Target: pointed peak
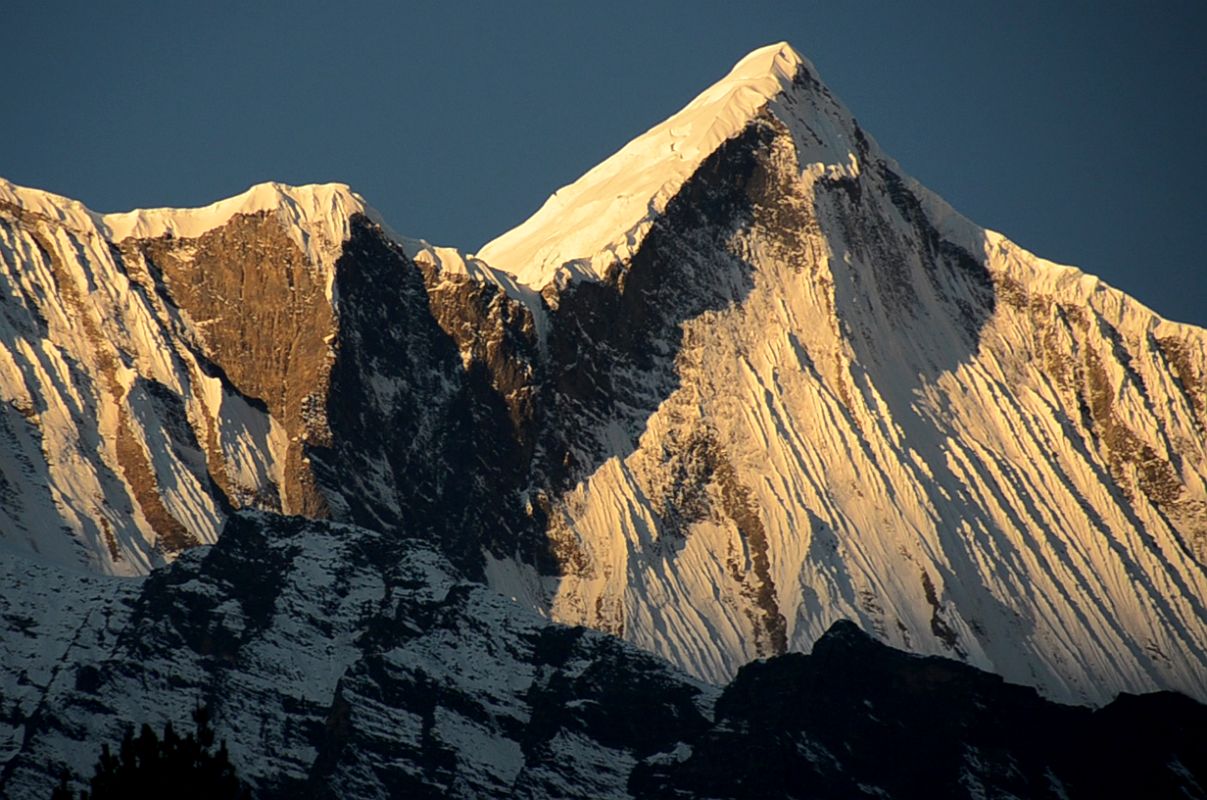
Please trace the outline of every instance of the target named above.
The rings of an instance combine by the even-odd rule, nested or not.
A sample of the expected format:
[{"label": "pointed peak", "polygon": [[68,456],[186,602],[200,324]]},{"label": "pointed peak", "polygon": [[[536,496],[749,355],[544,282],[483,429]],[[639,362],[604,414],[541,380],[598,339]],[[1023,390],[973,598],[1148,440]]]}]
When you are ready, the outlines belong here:
[{"label": "pointed peak", "polygon": [[768,102],[790,91],[802,68],[811,71],[812,65],[785,41],[756,49],[745,56],[722,78],[695,98],[680,114],[693,109],[713,108],[720,111],[720,116],[752,117]]},{"label": "pointed peak", "polygon": [[539,290],[554,280],[600,279],[614,262],[626,260],[636,251],[652,223],[701,163],[726,141],[742,132],[756,117],[793,90],[802,69],[810,70],[812,66],[789,45],[782,42],[756,49],[741,60],[726,75],[699,95],[679,112],[631,142],[569,186],[557,190],[531,218],[482,247],[478,256],[493,266],[513,273],[520,282]]},{"label": "pointed peak", "polygon": [[786,41],[776,43],[759,48],[749,53],[736,64],[724,81],[733,79],[746,80],[769,76],[791,82],[802,66],[809,66],[808,61]]},{"label": "pointed peak", "polygon": [[814,652],[823,649],[840,646],[846,647],[859,646],[875,643],[875,639],[866,632],[850,619],[843,618],[835,621],[814,644]]}]

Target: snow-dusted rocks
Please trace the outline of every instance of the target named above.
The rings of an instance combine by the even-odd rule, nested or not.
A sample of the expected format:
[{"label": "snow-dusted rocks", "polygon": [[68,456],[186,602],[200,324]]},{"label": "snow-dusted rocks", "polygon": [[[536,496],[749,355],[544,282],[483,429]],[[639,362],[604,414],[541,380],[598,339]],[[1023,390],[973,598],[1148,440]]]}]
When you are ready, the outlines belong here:
[{"label": "snow-dusted rocks", "polygon": [[[467,581],[442,557],[421,542],[329,522],[245,512],[233,515],[216,545],[193,549],[141,582],[102,576],[86,577],[14,559],[0,563],[5,586],[21,585],[28,601],[0,614],[0,795],[17,800],[48,797],[63,770],[85,779],[105,742],[117,742],[129,725],[183,725],[197,704],[205,704],[238,772],[262,798],[341,797],[543,798],[885,796],[904,798],[976,794],[1092,798],[1134,787],[1162,796],[1200,790],[1207,766],[1200,740],[1207,707],[1173,694],[1123,699],[1100,711],[1061,706],[960,663],[891,651],[846,622],[834,626],[810,656],[792,655],[748,667],[722,692],[689,679],[661,660],[597,631],[557,626],[477,583]],[[78,616],[62,612],[64,606],[88,609]]]},{"label": "snow-dusted rocks", "polygon": [[[197,704],[206,704],[240,774],[264,797],[623,797],[632,765],[703,729],[715,691],[679,674],[660,660],[601,633],[555,626],[482,585],[465,581],[445,559],[420,542],[333,523],[246,513],[232,517],[217,545],[192,550],[139,583],[100,576],[80,580],[67,572],[13,560],[2,565],[7,584],[22,586],[31,602],[9,609],[2,618],[0,795],[15,799],[49,796],[62,768],[86,778],[103,742],[118,740],[129,723],[182,723]],[[60,592],[87,612],[75,618],[52,599]]]}]

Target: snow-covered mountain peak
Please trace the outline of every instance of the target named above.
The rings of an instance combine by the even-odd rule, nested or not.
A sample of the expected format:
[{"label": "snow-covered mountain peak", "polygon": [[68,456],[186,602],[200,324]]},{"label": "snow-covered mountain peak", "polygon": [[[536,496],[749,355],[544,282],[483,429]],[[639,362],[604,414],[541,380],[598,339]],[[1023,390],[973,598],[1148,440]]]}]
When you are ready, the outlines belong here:
[{"label": "snow-covered mountain peak", "polygon": [[196,208],[147,208],[114,213],[96,213],[79,201],[41,190],[19,186],[0,177],[0,201],[57,223],[83,235],[96,235],[115,243],[128,239],[154,239],[166,236],[177,239],[194,239],[226,225],[236,216],[275,213],[290,236],[313,264],[326,268],[332,267],[340,245],[348,238],[351,218],[360,214],[382,227],[393,239],[403,241],[385,225],[379,213],[368,205],[362,196],[343,183],[328,183],[293,186],[277,182],[260,183],[237,195]]},{"label": "snow-covered mountain peak", "polygon": [[692,103],[556,195],[530,220],[474,256],[393,235],[347,186],[262,186],[204,209],[101,215],[55,195],[0,184],[0,552],[138,575],[216,537],[233,508],[346,521],[388,535],[419,536],[438,546],[460,570],[554,619],[618,634],[708,680],[725,681],[749,659],[809,648],[837,617],[849,618],[881,640],[918,653],[949,654],[1066,700],[1103,702],[1115,692],[1170,688],[1207,698],[1207,570],[1207,331],[1170,324],[1082,271],[1049,263],[965,219],[902,172],[791,49],[779,44],[753,53]]},{"label": "snow-covered mountain peak", "polygon": [[556,191],[530,219],[484,246],[478,255],[486,262],[515,274],[520,281],[539,290],[561,274],[563,279],[600,279],[611,265],[634,254],[653,221],[703,161],[723,143],[741,132],[774,100],[791,95],[801,75],[813,69],[790,45],[782,42],[757,49],[741,60],[726,76],[699,95],[681,111],[634,140],[572,184]]},{"label": "snow-covered mountain peak", "polygon": [[791,86],[801,68],[812,69],[811,64],[787,42],[780,42],[754,50],[738,62],[726,76],[696,98],[687,108],[705,104],[715,97],[721,97],[740,89],[752,90],[766,100],[774,97]]},{"label": "snow-covered mountain peak", "polygon": [[130,238],[149,239],[169,235],[174,238],[195,238],[225,225],[238,215],[250,215],[268,212],[276,214],[291,237],[313,263],[331,271],[341,245],[349,237],[351,217],[362,214],[378,224],[383,224],[380,215],[346,184],[332,183],[292,186],[277,182],[267,182],[253,186],[241,194],[198,208],[137,209],[127,212],[99,215],[98,225],[106,237],[115,242]]},{"label": "snow-covered mountain peak", "polygon": [[169,234],[176,238],[195,238],[226,223],[236,215],[275,211],[281,212],[288,221],[307,226],[324,221],[344,220],[356,213],[366,213],[368,208],[362,197],[342,183],[314,184],[294,187],[277,182],[268,182],[255,185],[242,193],[203,207],[178,209],[174,208],[138,209],[126,212],[100,215],[100,221],[110,238],[117,241],[130,237],[153,238]]}]

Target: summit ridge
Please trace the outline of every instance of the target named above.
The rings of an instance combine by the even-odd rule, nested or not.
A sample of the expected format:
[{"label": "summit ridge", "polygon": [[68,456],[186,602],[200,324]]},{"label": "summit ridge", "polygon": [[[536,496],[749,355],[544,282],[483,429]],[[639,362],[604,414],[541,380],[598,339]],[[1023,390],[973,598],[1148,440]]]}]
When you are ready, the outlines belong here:
[{"label": "summit ridge", "polygon": [[738,134],[774,99],[790,91],[802,72],[810,73],[813,67],[789,45],[783,42],[757,49],[737,63],[731,71],[670,118],[642,134],[573,183],[556,191],[528,220],[483,246],[477,255],[486,262],[515,274],[520,281],[538,290],[560,275],[562,279],[600,279],[609,267],[635,253],[653,221],[699,165],[724,142]]}]

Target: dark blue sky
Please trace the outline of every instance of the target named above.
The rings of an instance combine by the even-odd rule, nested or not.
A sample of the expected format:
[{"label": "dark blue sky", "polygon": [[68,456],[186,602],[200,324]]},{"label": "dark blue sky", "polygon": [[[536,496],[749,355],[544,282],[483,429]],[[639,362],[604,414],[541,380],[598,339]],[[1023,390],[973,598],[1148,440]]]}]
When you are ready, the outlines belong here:
[{"label": "dark blue sky", "polygon": [[245,0],[235,3],[7,3],[0,26],[0,73],[5,77],[0,126],[0,176],[75,197],[101,212],[145,206],[206,204],[264,180],[349,182],[400,232],[472,250],[526,218],[546,196],[691,99],[750,49],[785,38],[816,64],[826,82],[904,168],[978,223],[1001,231],[1046,258],[1078,265],[1136,296],[1168,317],[1207,326],[1207,9],[1202,1],[1149,4],[1054,2],[927,2],[921,11],[896,2],[696,2],[270,3]]}]

